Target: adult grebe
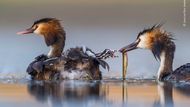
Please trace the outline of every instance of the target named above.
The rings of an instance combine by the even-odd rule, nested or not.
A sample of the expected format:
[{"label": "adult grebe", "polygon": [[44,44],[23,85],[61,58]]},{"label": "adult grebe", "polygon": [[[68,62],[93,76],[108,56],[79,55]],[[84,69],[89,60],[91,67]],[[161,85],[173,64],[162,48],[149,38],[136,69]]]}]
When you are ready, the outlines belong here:
[{"label": "adult grebe", "polygon": [[56,57],[60,57],[62,53],[63,49],[65,45],[66,34],[58,20],[54,18],[45,18],[35,21],[31,28],[27,29],[24,31],[19,32],[16,34],[25,34],[34,33],[38,35],[43,36],[45,40],[47,46],[50,46],[50,50],[47,56],[48,56],[48,58]]},{"label": "adult grebe", "polygon": [[154,25],[153,27],[146,29],[139,33],[136,40],[131,44],[120,49],[120,52],[127,52],[138,48],[147,49],[151,50],[153,54],[156,59],[160,60],[160,65],[157,76],[158,80],[163,81],[186,81],[190,80],[190,63],[180,66],[180,67],[173,71],[173,62],[175,50],[175,44],[172,37],[172,34],[167,32],[161,28],[162,25],[158,24],[160,25]]},{"label": "adult grebe", "polygon": [[44,18],[37,21],[35,21],[31,28],[27,29],[24,31],[19,32],[16,34],[24,34],[35,33],[35,34],[43,36],[45,40],[47,46],[50,46],[51,48],[47,56],[45,55],[41,55],[35,58],[35,62],[34,60],[29,66],[27,70],[27,71],[32,77],[32,79],[41,80],[47,80],[68,79],[101,79],[102,77],[99,67],[99,65],[103,66],[103,68],[109,68],[109,65],[103,60],[110,57],[114,57],[114,55],[115,51],[114,51],[107,49],[100,53],[95,53],[90,49],[86,47],[78,47],[69,49],[64,53],[61,52],[63,51],[65,44],[66,34],[58,19],[52,18]]}]

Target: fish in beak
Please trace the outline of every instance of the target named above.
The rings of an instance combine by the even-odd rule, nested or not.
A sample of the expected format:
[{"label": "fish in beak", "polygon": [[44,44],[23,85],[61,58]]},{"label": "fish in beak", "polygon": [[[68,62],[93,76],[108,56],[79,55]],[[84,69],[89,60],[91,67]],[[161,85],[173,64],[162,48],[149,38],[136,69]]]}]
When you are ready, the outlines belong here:
[{"label": "fish in beak", "polygon": [[18,35],[29,34],[29,33],[33,33],[35,29],[31,28],[27,29],[23,31],[17,32]]},{"label": "fish in beak", "polygon": [[125,53],[132,50],[137,49],[137,46],[140,41],[141,40],[136,40],[136,41],[124,47],[119,50],[121,53]]}]

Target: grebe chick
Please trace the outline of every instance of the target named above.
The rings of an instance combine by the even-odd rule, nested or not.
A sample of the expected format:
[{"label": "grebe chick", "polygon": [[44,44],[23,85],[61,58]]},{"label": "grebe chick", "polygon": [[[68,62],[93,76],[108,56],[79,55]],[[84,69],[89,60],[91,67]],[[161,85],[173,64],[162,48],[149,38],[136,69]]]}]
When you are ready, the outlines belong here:
[{"label": "grebe chick", "polygon": [[139,48],[151,50],[155,58],[159,60],[160,62],[160,66],[157,75],[158,80],[163,81],[189,81],[190,79],[190,64],[188,63],[180,67],[173,71],[173,62],[175,50],[176,48],[172,34],[162,29],[161,28],[162,25],[154,25],[153,27],[146,29],[139,33],[135,41],[131,44],[120,49],[120,52],[126,52]]},{"label": "grebe chick", "polygon": [[96,54],[90,49],[86,47],[84,51],[84,47],[78,47],[74,48],[71,48],[65,51],[61,57],[57,57],[48,59],[39,58],[37,57],[35,61],[34,61],[28,66],[27,70],[28,74],[30,74],[33,80],[63,80],[67,79],[84,80],[100,80],[102,79],[102,75],[100,70],[100,66],[101,66],[105,69],[110,69],[108,63],[104,60],[111,57],[118,57],[114,55],[116,51],[112,50],[106,49],[102,52]]},{"label": "grebe chick", "polygon": [[28,67],[27,70],[28,74],[30,74],[32,78],[32,79],[39,80],[52,80],[73,79],[93,79],[99,80],[102,78],[101,73],[99,67],[100,64],[104,69],[108,68],[109,70],[109,65],[104,61],[105,59],[110,57],[114,57],[114,55],[115,51],[110,50],[106,49],[102,52],[97,54],[90,49],[86,47],[78,47],[69,49],[64,53],[62,53],[65,43],[66,34],[58,19],[52,18],[44,18],[37,21],[35,21],[31,28],[24,30],[26,31],[19,32],[16,34],[25,34],[34,33],[43,36],[47,45],[51,47],[51,48],[47,56],[45,55],[41,55],[35,58],[35,62],[34,60]]}]

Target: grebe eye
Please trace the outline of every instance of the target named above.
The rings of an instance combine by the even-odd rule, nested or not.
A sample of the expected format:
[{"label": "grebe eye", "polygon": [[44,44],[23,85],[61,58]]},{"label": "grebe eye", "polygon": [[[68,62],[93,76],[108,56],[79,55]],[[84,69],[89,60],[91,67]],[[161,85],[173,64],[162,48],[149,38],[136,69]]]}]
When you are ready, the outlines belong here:
[{"label": "grebe eye", "polygon": [[38,25],[33,25],[31,28],[34,30],[36,30],[38,27]]},{"label": "grebe eye", "polygon": [[137,41],[139,43],[141,41],[140,37]]},{"label": "grebe eye", "polygon": [[38,27],[38,25],[36,25],[35,28],[36,30]]}]

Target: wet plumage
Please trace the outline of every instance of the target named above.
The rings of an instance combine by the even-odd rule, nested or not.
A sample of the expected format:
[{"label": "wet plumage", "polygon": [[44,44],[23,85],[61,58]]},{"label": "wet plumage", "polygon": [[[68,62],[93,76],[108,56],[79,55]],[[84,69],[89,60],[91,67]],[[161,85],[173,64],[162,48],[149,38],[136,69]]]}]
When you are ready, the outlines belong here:
[{"label": "wet plumage", "polygon": [[16,34],[23,34],[34,33],[38,35],[43,36],[45,41],[46,45],[50,47],[50,52],[46,55],[41,55],[35,58],[35,60],[28,66],[27,70],[28,74],[30,74],[32,78],[32,79],[39,80],[52,80],[73,79],[80,79],[95,80],[93,79],[100,80],[102,77],[101,72],[99,68],[99,66],[101,66],[106,69],[106,68],[109,69],[109,65],[103,60],[110,57],[114,57],[114,51],[107,49],[100,53],[96,53],[94,52],[90,49],[84,46],[82,47],[78,47],[69,49],[64,52],[63,51],[65,45],[66,35],[65,30],[64,32],[63,28],[58,20],[54,18],[44,18],[39,20],[35,21],[31,28],[24,30],[26,31],[19,32]]},{"label": "wet plumage", "polygon": [[160,62],[160,66],[158,71],[157,78],[162,81],[189,81],[190,79],[190,68],[189,63],[185,64],[173,71],[173,61],[176,47],[174,41],[173,37],[171,33],[166,31],[161,28],[162,25],[158,24],[160,25],[155,25],[152,27],[144,30],[138,34],[137,38],[134,43],[131,44],[120,49],[121,52],[126,52],[139,48],[151,50],[155,58],[159,60]]}]

